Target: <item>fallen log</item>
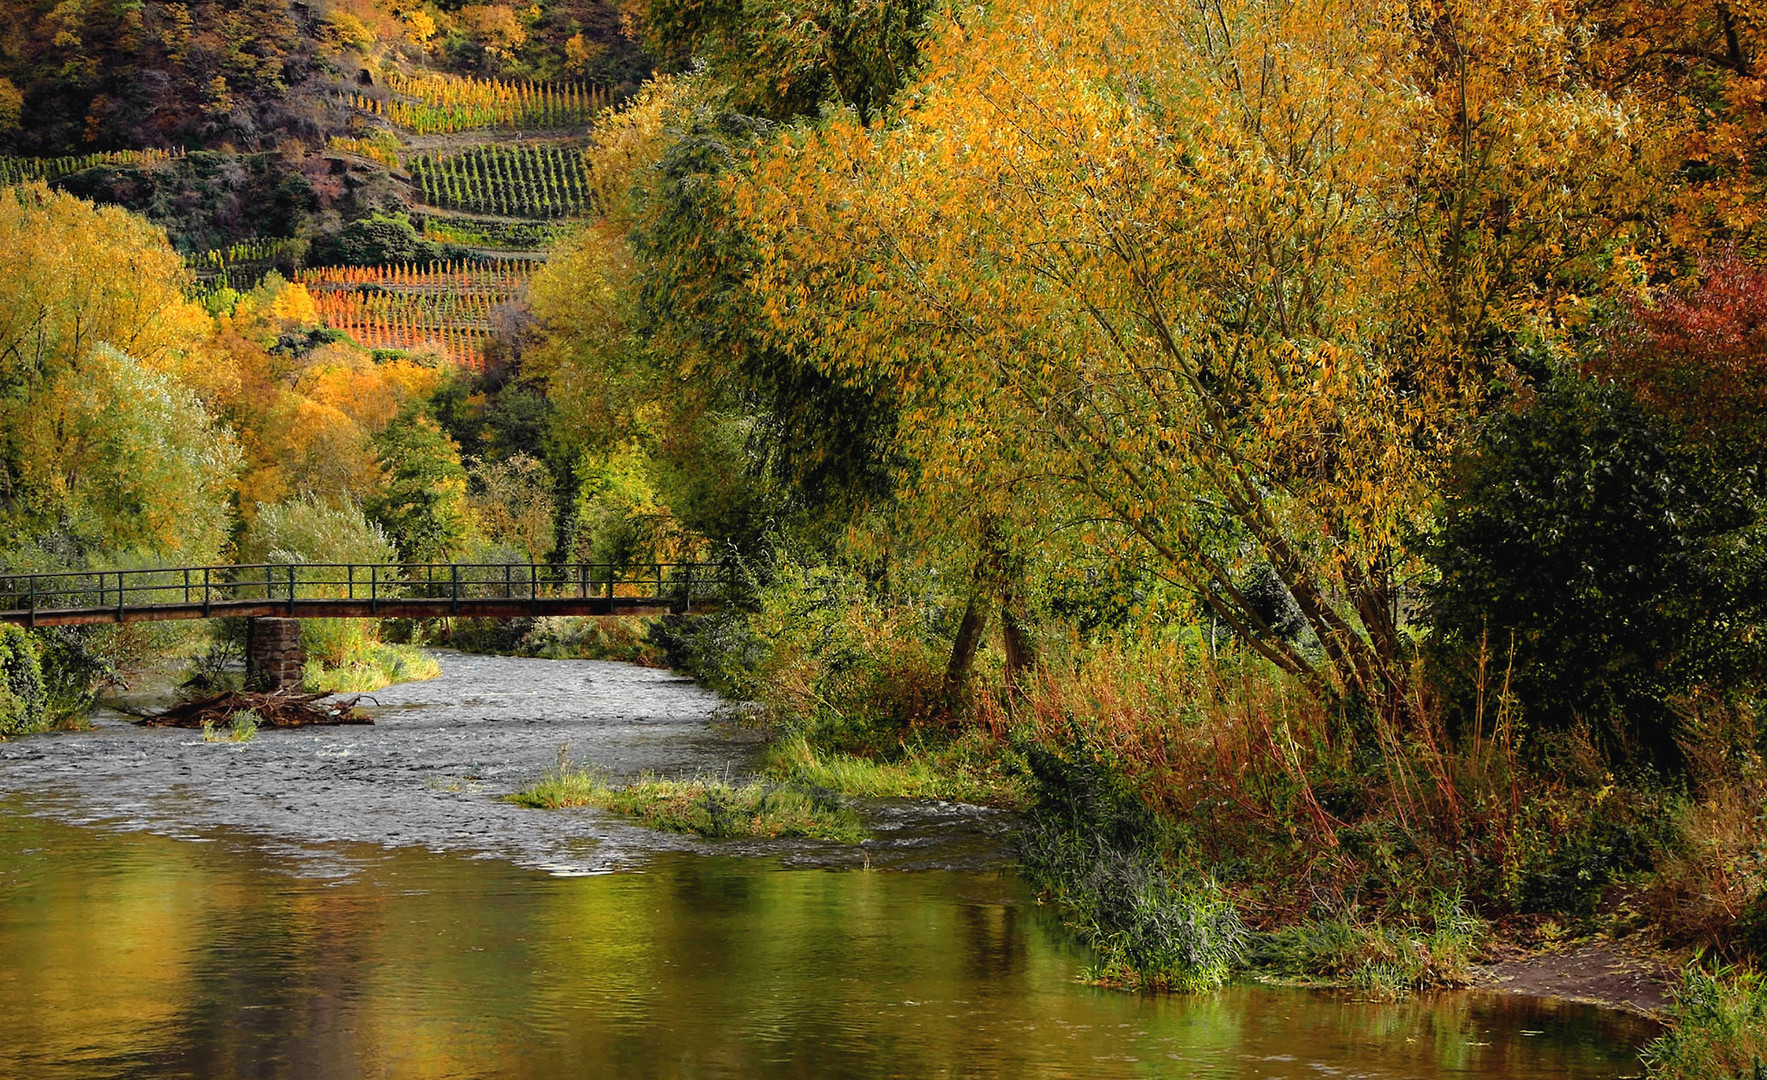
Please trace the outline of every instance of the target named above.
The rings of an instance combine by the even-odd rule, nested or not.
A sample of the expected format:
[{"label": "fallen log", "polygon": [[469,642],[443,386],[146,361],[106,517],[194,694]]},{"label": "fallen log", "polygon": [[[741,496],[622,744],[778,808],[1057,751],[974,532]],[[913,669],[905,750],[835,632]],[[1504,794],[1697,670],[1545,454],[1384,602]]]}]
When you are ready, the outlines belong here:
[{"label": "fallen log", "polygon": [[360,698],[336,699],[330,691],[309,694],[292,691],[265,693],[229,690],[215,695],[178,704],[155,714],[145,715],[140,722],[145,726],[191,728],[226,725],[236,714],[251,711],[257,715],[259,728],[276,728],[315,725],[372,724],[372,719],[354,709]]}]

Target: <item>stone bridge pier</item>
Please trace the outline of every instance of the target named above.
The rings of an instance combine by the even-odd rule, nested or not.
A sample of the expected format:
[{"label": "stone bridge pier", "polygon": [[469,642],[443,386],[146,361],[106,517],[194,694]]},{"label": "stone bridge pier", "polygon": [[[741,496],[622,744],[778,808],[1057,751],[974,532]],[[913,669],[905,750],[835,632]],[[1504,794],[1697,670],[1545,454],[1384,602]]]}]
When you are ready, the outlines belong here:
[{"label": "stone bridge pier", "polygon": [[253,689],[270,692],[299,688],[303,680],[305,660],[301,634],[301,619],[253,616],[248,622],[247,659],[247,686]]}]

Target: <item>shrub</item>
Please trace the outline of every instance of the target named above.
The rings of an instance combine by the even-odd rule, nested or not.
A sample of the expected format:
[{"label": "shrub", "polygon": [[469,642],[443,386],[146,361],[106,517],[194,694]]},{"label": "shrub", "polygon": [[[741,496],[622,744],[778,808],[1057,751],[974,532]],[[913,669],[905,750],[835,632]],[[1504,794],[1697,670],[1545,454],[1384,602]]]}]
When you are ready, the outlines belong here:
[{"label": "shrub", "polygon": [[1700,685],[1744,686],[1759,675],[1762,656],[1749,630],[1760,621],[1764,575],[1760,501],[1751,471],[1727,467],[1713,452],[1682,441],[1666,423],[1645,412],[1625,389],[1564,377],[1546,387],[1530,405],[1492,418],[1450,481],[1442,525],[1430,548],[1441,577],[1431,596],[1438,662],[1446,683],[1466,688],[1481,656],[1513,654],[1514,693],[1532,724],[1557,730],[1592,721],[1614,756],[1636,751],[1659,765],[1680,766],[1670,699]]},{"label": "shrub", "polygon": [[21,628],[8,624],[0,624],[0,738],[40,730],[46,725],[47,719],[43,675],[36,647],[29,634]]},{"label": "shrub", "polygon": [[1649,1076],[1655,1080],[1758,1080],[1767,1073],[1767,987],[1760,974],[1724,969],[1710,973],[1691,965],[1686,971],[1668,1015],[1669,1030],[1644,1050]]},{"label": "shrub", "polygon": [[1030,880],[1062,906],[1069,922],[1099,955],[1089,977],[1108,985],[1178,990],[1205,990],[1221,985],[1242,957],[1248,933],[1232,903],[1210,878],[1175,876],[1159,854],[1169,845],[1158,823],[1117,774],[1082,745],[1061,756],[1039,745],[1023,748],[1037,784],[1036,800],[1026,816],[1020,842],[1021,866]]}]

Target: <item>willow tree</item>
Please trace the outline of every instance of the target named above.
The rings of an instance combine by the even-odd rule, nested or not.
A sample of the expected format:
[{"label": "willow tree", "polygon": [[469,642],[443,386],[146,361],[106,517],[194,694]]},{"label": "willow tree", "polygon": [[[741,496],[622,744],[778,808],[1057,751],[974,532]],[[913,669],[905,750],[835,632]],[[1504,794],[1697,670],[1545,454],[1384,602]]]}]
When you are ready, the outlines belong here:
[{"label": "willow tree", "polygon": [[[1629,110],[1576,84],[1571,43],[1546,5],[1369,5],[1337,0],[1001,1],[947,20],[926,47],[926,73],[888,123],[839,114],[772,147],[730,192],[758,242],[753,284],[781,342],[854,383],[886,379],[903,398],[901,434],[928,517],[977,536],[1025,525],[1021,541],[1039,540],[1059,507],[1088,538],[1149,560],[1272,663],[1324,693],[1356,693],[1393,715],[1412,704],[1401,588],[1415,568],[1403,543],[1426,524],[1438,474],[1493,379],[1515,378],[1506,354],[1521,347],[1550,353],[1576,326],[1593,295],[1630,268],[1628,226],[1649,184]],[[1250,594],[1250,582],[1273,576],[1298,610],[1305,631],[1288,634]]]}]

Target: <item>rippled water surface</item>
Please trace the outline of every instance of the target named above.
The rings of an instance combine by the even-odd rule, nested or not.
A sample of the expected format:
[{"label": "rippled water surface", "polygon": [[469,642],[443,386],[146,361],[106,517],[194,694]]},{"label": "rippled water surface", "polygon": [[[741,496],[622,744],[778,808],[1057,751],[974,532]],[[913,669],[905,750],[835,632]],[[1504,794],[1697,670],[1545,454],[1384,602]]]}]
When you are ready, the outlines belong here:
[{"label": "rippled water surface", "polygon": [[1097,992],[1074,981],[1085,960],[1001,865],[1002,818],[959,807],[872,806],[880,837],[865,852],[784,846],[735,848],[660,836],[592,814],[521,811],[495,798],[551,761],[562,738],[616,772],[740,770],[748,752],[707,726],[711,699],[664,675],[611,665],[448,657],[444,679],[387,693],[375,728],[266,733],[240,748],[109,723],[96,732],[0,743],[0,1076],[9,1077],[1514,1077],[1610,1077],[1634,1074],[1648,1022],[1599,1009],[1469,994],[1395,1004],[1250,987],[1185,999]]}]

